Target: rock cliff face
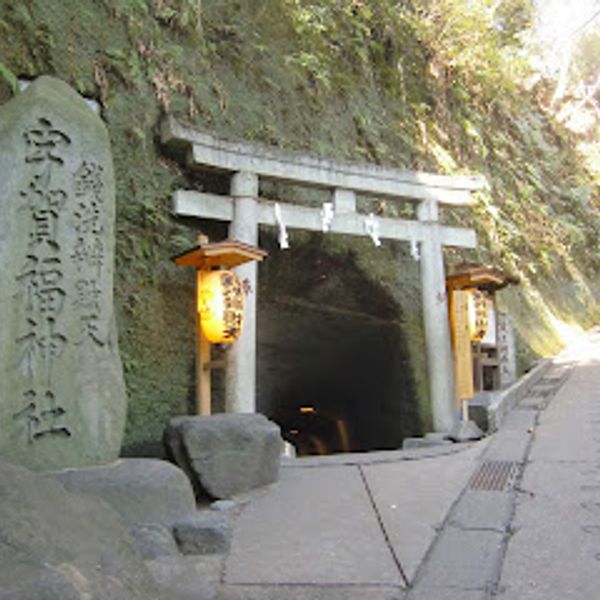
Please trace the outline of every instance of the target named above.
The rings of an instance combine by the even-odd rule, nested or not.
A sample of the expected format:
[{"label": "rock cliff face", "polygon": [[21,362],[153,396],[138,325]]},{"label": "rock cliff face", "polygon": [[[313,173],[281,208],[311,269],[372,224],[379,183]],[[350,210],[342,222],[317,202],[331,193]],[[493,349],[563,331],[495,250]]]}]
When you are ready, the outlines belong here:
[{"label": "rock cliff face", "polygon": [[[552,353],[561,345],[557,322],[587,325],[598,316],[598,234],[600,230],[598,183],[576,150],[576,140],[557,127],[538,107],[533,96],[508,77],[505,60],[515,39],[500,38],[492,30],[469,32],[478,22],[459,12],[452,17],[457,28],[439,28],[444,20],[428,13],[422,2],[351,2],[319,3],[264,0],[205,2],[182,0],[97,2],[69,0],[58,3],[29,0],[0,7],[0,103],[17,94],[17,80],[52,74],[100,102],[113,147],[117,193],[117,316],[130,403],[126,438],[129,451],[159,440],[169,416],[187,413],[193,392],[194,303],[192,275],[175,270],[168,257],[189,246],[201,230],[217,240],[226,236],[225,226],[172,218],[169,197],[175,188],[207,189],[227,182],[201,180],[172,163],[156,142],[156,128],[163,111],[221,136],[246,139],[330,156],[447,173],[478,172],[489,178],[490,190],[480,196],[478,205],[458,218],[477,227],[481,249],[468,255],[446,254],[449,263],[467,259],[493,263],[522,277],[523,286],[502,293],[502,303],[516,318],[523,367],[536,354]],[[377,399],[381,423],[399,421],[407,435],[429,428],[420,311],[415,291],[417,266],[407,259],[407,248],[386,245],[377,251],[364,240],[291,234],[291,249],[285,256],[273,245],[271,232],[263,230],[260,242],[274,251],[260,272],[259,405],[274,416],[280,399],[293,396],[301,379],[302,403],[311,401],[310,395],[337,388],[360,422],[368,401],[356,375],[359,363],[373,386],[367,392]],[[315,202],[288,189],[265,187],[260,193],[274,199]],[[402,209],[380,199],[366,209],[394,216]],[[305,330],[323,330],[323,344],[316,352]],[[367,433],[351,432],[358,445],[371,447]],[[315,354],[340,356],[337,364],[314,360]],[[371,349],[386,358],[370,362]],[[343,355],[342,348],[356,348],[356,353]],[[306,274],[319,274],[311,286]]]}]

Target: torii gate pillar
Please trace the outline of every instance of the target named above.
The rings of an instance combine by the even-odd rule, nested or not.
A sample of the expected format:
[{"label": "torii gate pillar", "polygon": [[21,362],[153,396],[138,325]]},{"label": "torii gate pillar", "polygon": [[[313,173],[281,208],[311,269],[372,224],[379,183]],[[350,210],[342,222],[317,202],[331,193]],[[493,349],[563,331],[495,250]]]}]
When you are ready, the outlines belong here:
[{"label": "torii gate pillar", "polygon": [[[257,287],[257,263],[252,261],[235,268],[236,273],[243,282],[246,290],[244,324],[239,340],[226,352],[225,387],[225,407],[227,413],[252,413],[256,411],[256,309]],[[258,177],[255,173],[239,172],[231,177],[230,194],[234,200],[233,217],[229,227],[229,237],[254,246],[258,246]]]},{"label": "torii gate pillar", "polygon": [[440,432],[445,432],[451,429],[456,420],[454,412],[454,372],[449,325],[447,297],[445,283],[445,274],[437,202],[427,199],[419,204],[417,214],[419,221],[427,224],[427,234],[421,243],[421,283],[424,325],[426,341],[429,384],[434,430]]}]

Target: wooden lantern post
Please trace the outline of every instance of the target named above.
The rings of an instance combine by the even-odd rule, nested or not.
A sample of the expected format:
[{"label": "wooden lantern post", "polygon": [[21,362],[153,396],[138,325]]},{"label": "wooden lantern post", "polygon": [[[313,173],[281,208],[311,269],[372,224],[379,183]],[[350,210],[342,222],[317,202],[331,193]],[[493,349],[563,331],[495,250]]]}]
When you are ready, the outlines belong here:
[{"label": "wooden lantern post", "polygon": [[[203,277],[212,270],[222,268],[233,268],[251,261],[261,261],[267,256],[267,252],[259,248],[230,239],[215,243],[208,243],[208,238],[202,235],[198,237],[198,245],[172,258],[177,266],[188,266],[196,268],[196,299],[199,294]],[[201,326],[201,316],[196,308],[196,414],[206,416],[211,415],[211,369],[220,366],[211,362],[211,343],[206,337]]]}]

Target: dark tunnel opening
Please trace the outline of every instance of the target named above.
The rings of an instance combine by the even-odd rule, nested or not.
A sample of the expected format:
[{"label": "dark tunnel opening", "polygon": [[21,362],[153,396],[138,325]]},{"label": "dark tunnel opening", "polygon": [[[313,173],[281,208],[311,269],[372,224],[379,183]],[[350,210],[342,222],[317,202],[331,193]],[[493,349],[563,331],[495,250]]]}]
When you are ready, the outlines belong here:
[{"label": "dark tunnel opening", "polygon": [[[306,245],[293,255],[274,252],[270,256],[266,283],[271,289],[261,289],[258,317],[258,410],[279,424],[284,438],[294,445],[299,455],[355,452],[400,448],[405,437],[421,432],[422,425],[417,392],[410,362],[407,339],[402,327],[400,307],[379,286],[364,275],[350,255],[340,258],[326,255],[313,245]],[[289,272],[314,274],[307,276],[285,277]],[[330,293],[323,294],[324,285],[330,285]]]}]

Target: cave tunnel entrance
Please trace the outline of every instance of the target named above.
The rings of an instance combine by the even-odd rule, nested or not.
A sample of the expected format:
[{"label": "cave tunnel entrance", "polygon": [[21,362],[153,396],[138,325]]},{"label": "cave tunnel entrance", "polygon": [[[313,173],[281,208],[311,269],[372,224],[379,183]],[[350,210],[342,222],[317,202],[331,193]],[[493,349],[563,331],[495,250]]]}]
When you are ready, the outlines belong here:
[{"label": "cave tunnel entrance", "polygon": [[270,258],[261,267],[258,319],[258,410],[279,424],[284,438],[294,445],[299,455],[353,452],[400,448],[404,438],[422,432],[422,422],[400,307],[388,293],[360,270],[351,252],[341,255],[327,253],[318,240],[311,237],[293,252],[283,253],[274,248],[269,237],[260,244],[270,250]]}]

